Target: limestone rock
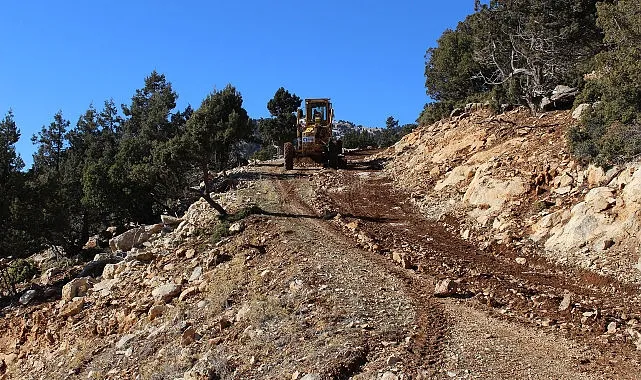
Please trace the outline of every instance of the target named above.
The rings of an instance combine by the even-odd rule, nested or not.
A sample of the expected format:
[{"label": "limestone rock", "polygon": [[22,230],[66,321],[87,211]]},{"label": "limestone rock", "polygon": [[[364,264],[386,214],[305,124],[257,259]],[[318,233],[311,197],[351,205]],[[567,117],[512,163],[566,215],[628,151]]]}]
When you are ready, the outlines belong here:
[{"label": "limestone rock", "polygon": [[492,178],[488,172],[489,165],[486,165],[478,170],[464,195],[463,200],[475,206],[481,206],[485,207],[489,206],[489,210],[494,211],[500,210],[507,201],[522,195],[526,193],[528,189],[524,180],[519,177],[514,177],[508,180],[501,180]]},{"label": "limestone rock", "polygon": [[592,105],[587,103],[583,103],[578,105],[572,113],[572,118],[576,120],[580,120],[586,113],[592,110]]},{"label": "limestone rock", "polygon": [[243,231],[244,227],[244,224],[241,222],[236,222],[232,224],[231,224],[229,228],[229,232],[232,234],[235,234],[240,232]]},{"label": "limestone rock", "polygon": [[586,195],[584,201],[590,208],[596,212],[600,212],[605,210],[611,207],[616,201],[614,197],[614,193],[612,188],[606,187],[598,187],[590,190]]},{"label": "limestone rock", "polygon": [[40,282],[43,285],[48,285],[51,281],[53,277],[63,272],[63,270],[59,268],[55,267],[54,268],[50,268],[48,269],[41,275]]},{"label": "limestone rock", "polygon": [[566,292],[559,306],[558,310],[560,311],[564,311],[568,310],[571,304],[571,299],[572,295],[570,292]]},{"label": "limestone rock", "polygon": [[123,272],[124,268],[125,268],[123,264],[108,264],[104,267],[102,275],[103,279],[114,279],[119,273]]},{"label": "limestone rock", "polygon": [[454,294],[456,290],[456,283],[450,279],[445,279],[438,282],[435,287],[434,292],[434,296],[439,297],[448,297]]},{"label": "limestone rock", "polygon": [[593,165],[590,165],[587,170],[587,179],[588,185],[592,186],[597,185],[601,185],[604,181],[605,183],[605,172],[601,167],[597,167]]},{"label": "limestone rock", "polygon": [[126,259],[129,260],[137,260],[143,262],[148,262],[152,261],[155,257],[154,253],[148,250],[140,250],[142,251],[129,252],[127,255]]},{"label": "limestone rock", "polygon": [[454,186],[462,182],[470,179],[474,177],[475,167],[466,165],[462,165],[455,168],[450,172],[446,176],[442,181],[438,181],[434,189],[436,191],[440,191],[449,186]]},{"label": "limestone rock", "polygon": [[111,239],[109,242],[112,252],[121,251],[128,252],[134,247],[142,244],[150,239],[155,234],[160,232],[164,226],[161,222],[160,224],[139,227],[131,229]]},{"label": "limestone rock", "polygon": [[176,284],[166,284],[157,287],[152,291],[152,295],[155,300],[161,302],[167,303],[180,294],[181,286]]},{"label": "limestone rock", "polygon": [[398,380],[398,376],[392,372],[391,371],[387,371],[382,375],[380,379],[383,380]]},{"label": "limestone rock", "polygon": [[161,215],[161,220],[163,224],[171,226],[175,226],[180,224],[183,220],[182,218],[178,218],[173,216],[167,215]]},{"label": "limestone rock", "polygon": [[116,343],[115,347],[117,350],[121,350],[127,347],[132,340],[136,337],[136,334],[127,334],[122,336],[120,340]]},{"label": "limestone rock", "polygon": [[167,310],[167,306],[163,305],[154,305],[149,309],[148,314],[148,319],[151,321],[161,316]]},{"label": "limestone rock", "polygon": [[68,317],[73,316],[79,314],[83,310],[85,303],[83,298],[77,298],[67,303],[61,308],[60,313],[61,317]]},{"label": "limestone rock", "polygon": [[196,266],[198,267],[195,267],[188,281],[190,282],[194,282],[202,278],[203,268],[200,266]]},{"label": "limestone rock", "polygon": [[68,283],[63,286],[62,291],[62,299],[65,301],[71,301],[75,297],[81,297],[85,296],[87,292],[93,285],[88,276],[83,278],[76,278],[72,280]]}]

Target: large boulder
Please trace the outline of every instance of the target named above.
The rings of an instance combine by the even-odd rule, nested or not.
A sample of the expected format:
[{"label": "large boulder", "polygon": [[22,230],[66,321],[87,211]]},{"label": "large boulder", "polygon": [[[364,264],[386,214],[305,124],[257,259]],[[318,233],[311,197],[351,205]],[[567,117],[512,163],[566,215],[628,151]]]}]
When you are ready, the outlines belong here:
[{"label": "large boulder", "polygon": [[133,247],[138,246],[149,240],[153,235],[160,232],[164,225],[161,223],[155,225],[143,226],[131,229],[111,239],[109,242],[112,252],[121,251],[130,251]]},{"label": "large boulder", "polygon": [[528,185],[521,177],[513,177],[505,180],[493,178],[489,170],[489,165],[485,165],[477,171],[464,196],[463,200],[474,206],[481,207],[487,207],[493,212],[501,210],[504,204],[510,200],[519,197],[528,191]]}]

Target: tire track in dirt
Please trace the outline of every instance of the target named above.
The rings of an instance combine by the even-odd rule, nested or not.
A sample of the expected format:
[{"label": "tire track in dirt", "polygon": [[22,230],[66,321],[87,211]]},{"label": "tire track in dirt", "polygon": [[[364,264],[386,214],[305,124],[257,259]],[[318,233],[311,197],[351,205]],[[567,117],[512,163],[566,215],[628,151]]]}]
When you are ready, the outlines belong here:
[{"label": "tire track in dirt", "polygon": [[[411,298],[413,307],[416,313],[415,323],[415,330],[411,338],[411,342],[403,360],[403,372],[411,378],[431,377],[436,373],[442,362],[442,352],[448,325],[442,306],[434,300],[431,294],[434,284],[430,278],[418,275],[412,271],[399,267],[385,257],[377,253],[359,249],[363,257],[377,268],[381,269],[402,281],[404,293]],[[299,214],[316,214],[314,208],[303,200],[297,190],[296,180],[274,180],[274,186],[280,194],[281,198],[288,201],[284,206],[288,212]],[[355,242],[335,225],[319,217],[300,220],[317,233],[328,238],[325,244],[332,241],[355,246]]]},{"label": "tire track in dirt", "polygon": [[[584,365],[598,372],[607,367],[620,378],[628,378],[638,370],[632,343],[620,334],[605,334],[609,323],[625,324],[626,318],[633,321],[638,319],[638,287],[620,283],[615,280],[583,271],[558,267],[536,257],[528,257],[527,266],[515,262],[518,253],[497,245],[483,252],[452,233],[451,228],[457,222],[452,219],[439,223],[427,221],[404,196],[395,190],[390,180],[377,171],[353,170],[333,173],[319,180],[324,191],[319,192],[321,208],[338,211],[347,216],[344,222],[358,222],[359,229],[372,239],[370,246],[375,245],[382,252],[389,255],[394,251],[408,252],[418,276],[457,279],[458,297],[473,297],[500,317],[530,326],[552,326],[562,324],[561,332],[570,338],[598,347],[602,354],[592,358]],[[560,303],[569,290],[571,295],[571,308],[561,310]],[[338,187],[342,188],[340,192],[332,191]]]}]

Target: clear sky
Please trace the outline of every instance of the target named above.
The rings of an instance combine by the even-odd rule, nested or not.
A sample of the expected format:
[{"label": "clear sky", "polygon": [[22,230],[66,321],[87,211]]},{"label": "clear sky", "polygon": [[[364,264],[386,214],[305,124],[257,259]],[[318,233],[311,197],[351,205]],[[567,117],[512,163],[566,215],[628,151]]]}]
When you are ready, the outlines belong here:
[{"label": "clear sky", "polygon": [[348,0],[308,1],[135,1],[49,1],[6,1],[1,5],[0,40],[0,118],[11,108],[22,134],[17,149],[29,168],[34,150],[29,137],[51,122],[58,109],[73,125],[92,102],[99,110],[106,99],[113,98],[116,104],[128,104],[136,89],[144,86],[144,79],[153,69],[165,74],[179,96],[178,106],[181,110],[189,103],[196,109],[208,92],[231,83],[242,93],[245,107],[252,118],[268,117],[266,103],[281,86],[301,97],[329,97],[333,99],[336,117],[367,126],[383,126],[386,118],[392,114],[402,124],[414,122],[428,98],[424,88],[424,54],[446,28],[454,28],[458,22],[473,11],[474,0],[427,1],[411,0],[381,1]]}]

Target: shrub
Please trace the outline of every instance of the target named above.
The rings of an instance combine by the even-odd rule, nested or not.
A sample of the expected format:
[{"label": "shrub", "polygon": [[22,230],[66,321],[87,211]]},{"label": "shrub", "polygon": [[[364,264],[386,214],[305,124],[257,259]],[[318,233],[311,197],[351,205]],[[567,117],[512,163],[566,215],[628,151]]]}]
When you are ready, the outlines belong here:
[{"label": "shrub", "polygon": [[16,294],[16,285],[29,280],[38,273],[37,268],[29,261],[22,259],[18,259],[10,262],[8,265],[0,267],[0,291],[5,294],[14,295]]}]

